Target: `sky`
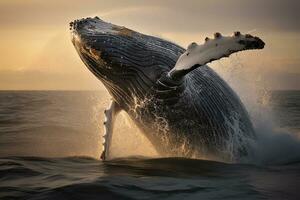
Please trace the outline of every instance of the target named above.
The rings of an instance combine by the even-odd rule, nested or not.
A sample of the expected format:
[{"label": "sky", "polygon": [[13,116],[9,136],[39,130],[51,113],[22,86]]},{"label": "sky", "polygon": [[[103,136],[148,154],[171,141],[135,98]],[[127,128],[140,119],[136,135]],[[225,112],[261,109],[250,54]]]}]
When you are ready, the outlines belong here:
[{"label": "sky", "polygon": [[99,0],[53,0],[49,1],[33,0],[0,0],[0,90],[88,90],[103,89],[102,85],[86,68],[79,58],[70,40],[69,22],[79,18],[90,16],[98,16],[104,20],[118,25],[122,25],[140,32],[164,38],[174,42],[185,47],[192,42],[202,43],[206,36],[212,37],[213,33],[217,31],[226,35],[238,30],[244,33],[249,33],[261,37],[266,43],[265,50],[242,52],[235,57],[218,61],[212,64],[212,68],[229,67],[238,63],[242,63],[246,74],[252,74],[251,79],[262,79],[270,89],[300,89],[300,24],[298,20],[300,16],[300,0],[250,0],[183,0],[179,1],[175,0],[119,0],[115,1]]}]

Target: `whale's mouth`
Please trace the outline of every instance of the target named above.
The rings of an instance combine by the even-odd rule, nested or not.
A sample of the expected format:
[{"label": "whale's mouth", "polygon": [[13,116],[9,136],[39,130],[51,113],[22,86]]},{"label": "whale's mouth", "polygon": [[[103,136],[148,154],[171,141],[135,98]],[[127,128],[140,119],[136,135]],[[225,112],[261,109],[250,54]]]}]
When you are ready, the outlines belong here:
[{"label": "whale's mouth", "polygon": [[79,54],[83,56],[87,56],[92,59],[96,61],[99,60],[101,53],[100,49],[103,49],[105,41],[101,43],[96,41],[99,39],[96,37],[99,37],[111,34],[113,29],[111,24],[107,23],[96,17],[93,18],[85,18],[78,20],[77,20],[70,22],[70,26],[72,42],[74,45]]},{"label": "whale's mouth", "polygon": [[[87,66],[97,77],[102,79],[105,78],[108,73],[112,73],[112,67],[119,67],[115,64],[113,64],[113,58],[116,54],[113,50],[119,45],[112,42],[112,37],[118,35],[121,28],[115,25],[106,22],[97,17],[92,18],[88,17],[70,22],[70,27],[72,43],[74,44],[75,48],[83,61]],[[116,40],[113,41],[116,42]]]},{"label": "whale's mouth", "polygon": [[96,63],[89,66],[94,68],[97,66],[94,64],[98,64],[98,67],[101,67],[107,70],[115,67],[125,66],[125,63],[120,60],[120,52],[126,51],[126,47],[128,40],[124,40],[124,38],[131,39],[135,37],[138,33],[127,28],[111,24],[104,21],[97,17],[92,18],[88,17],[70,22],[71,39],[77,51],[85,63],[88,64],[87,62],[92,61]]}]

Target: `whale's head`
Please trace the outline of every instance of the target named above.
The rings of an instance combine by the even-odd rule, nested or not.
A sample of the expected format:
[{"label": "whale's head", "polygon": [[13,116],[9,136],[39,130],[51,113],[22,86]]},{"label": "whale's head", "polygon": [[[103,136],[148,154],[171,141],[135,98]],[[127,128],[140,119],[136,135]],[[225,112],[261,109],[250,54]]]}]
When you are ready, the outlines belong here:
[{"label": "whale's head", "polygon": [[96,17],[94,18],[87,18],[71,22],[70,26],[72,41],[81,59],[92,73],[100,79],[109,92],[116,101],[121,104],[123,102],[127,103],[133,101],[135,97],[144,96],[156,82],[162,73],[169,71],[175,64],[179,56],[183,53],[184,49],[170,42],[157,38],[139,33],[129,29],[108,23]]}]

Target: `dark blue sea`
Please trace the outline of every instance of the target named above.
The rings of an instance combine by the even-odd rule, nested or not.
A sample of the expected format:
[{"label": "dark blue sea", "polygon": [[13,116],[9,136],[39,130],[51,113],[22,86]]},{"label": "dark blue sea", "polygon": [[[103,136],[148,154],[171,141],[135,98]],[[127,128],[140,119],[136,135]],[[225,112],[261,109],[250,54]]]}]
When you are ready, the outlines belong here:
[{"label": "dark blue sea", "polygon": [[256,147],[257,156],[247,163],[226,163],[209,160],[178,158],[159,158],[151,146],[136,130],[130,128],[130,123],[123,117],[116,130],[117,134],[114,139],[113,148],[115,159],[104,162],[100,160],[103,111],[109,100],[108,96],[105,92],[91,91],[1,91],[0,96],[0,199],[75,199],[181,199],[300,199],[300,91],[274,91],[270,94],[268,109],[262,110],[261,114],[252,115],[259,141]]}]

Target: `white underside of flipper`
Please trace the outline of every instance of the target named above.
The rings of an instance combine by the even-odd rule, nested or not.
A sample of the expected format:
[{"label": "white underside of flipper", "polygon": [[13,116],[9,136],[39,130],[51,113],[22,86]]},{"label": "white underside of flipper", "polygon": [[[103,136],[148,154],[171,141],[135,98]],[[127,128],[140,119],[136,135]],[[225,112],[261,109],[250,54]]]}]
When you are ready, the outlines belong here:
[{"label": "white underside of flipper", "polygon": [[181,55],[177,61],[175,67],[167,74],[171,77],[174,72],[179,71],[188,71],[193,70],[194,67],[201,66],[213,61],[220,59],[224,57],[227,57],[233,53],[240,51],[252,49],[262,49],[264,46],[264,42],[260,39],[258,37],[254,37],[248,34],[243,35],[239,32],[235,32],[233,36],[223,36],[219,33],[215,33],[214,39],[205,38],[205,44],[199,45],[194,42],[190,44],[185,52]]},{"label": "white underside of flipper", "polygon": [[121,110],[121,109],[118,104],[114,101],[112,100],[110,103],[109,107],[104,111],[105,116],[104,120],[104,124],[103,143],[103,150],[101,155],[101,159],[103,160],[107,160],[110,159],[110,149],[112,141],[113,131],[114,122],[117,115]]}]

